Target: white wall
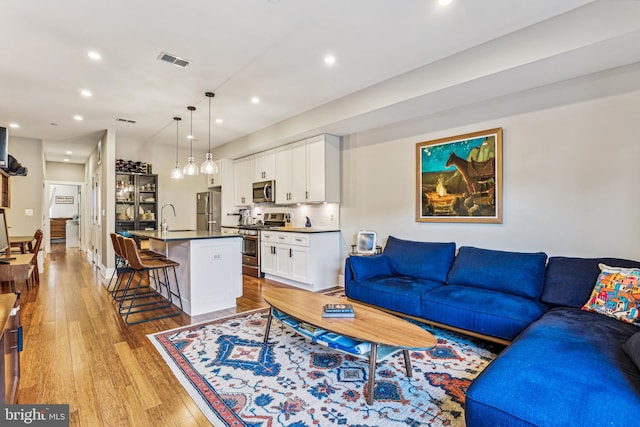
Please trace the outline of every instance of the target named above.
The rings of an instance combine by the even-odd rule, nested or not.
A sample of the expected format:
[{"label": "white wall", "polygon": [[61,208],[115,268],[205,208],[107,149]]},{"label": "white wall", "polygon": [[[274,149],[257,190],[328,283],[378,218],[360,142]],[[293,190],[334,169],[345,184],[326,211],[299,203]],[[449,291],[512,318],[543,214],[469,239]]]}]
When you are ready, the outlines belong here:
[{"label": "white wall", "polygon": [[[51,203],[49,217],[52,218],[67,218],[79,215],[79,205],[80,201],[79,196],[79,187],[76,185],[71,185],[53,184],[50,185],[51,197]],[[69,204],[57,203],[56,196],[67,196],[73,198],[73,203]]]},{"label": "white wall", "polygon": [[[432,125],[429,120],[413,121],[407,124],[414,134],[407,136],[407,130],[397,125],[345,136],[343,140],[343,200],[340,219],[346,246],[354,242],[357,231],[361,229],[375,230],[383,243],[388,235],[406,239],[425,241],[454,241],[458,244],[503,250],[530,251],[545,251],[548,255],[585,256],[609,256],[640,259],[640,199],[637,195],[640,148],[637,125],[640,108],[640,91],[455,127],[437,132],[428,131]],[[415,223],[415,143],[489,128],[503,127],[503,224]]]},{"label": "white wall", "polygon": [[[170,203],[174,205],[176,212],[176,218],[169,207],[164,210],[170,229],[196,229],[196,192],[207,191],[207,182],[206,175],[188,176],[181,180],[170,180],[170,173],[175,165],[176,156],[175,145],[173,147],[163,144],[142,143],[138,144],[124,143],[118,142],[116,150],[116,158],[151,163],[153,167],[153,173],[158,175],[158,207],[159,211],[164,204]],[[179,162],[181,167],[185,166],[189,151],[187,143],[182,139],[179,154]],[[193,153],[196,164],[200,165],[205,159],[205,152],[194,149]],[[167,134],[172,134],[175,142],[175,127],[168,130]],[[158,212],[158,222],[160,219],[160,212]]]},{"label": "white wall", "polygon": [[46,169],[45,170],[46,180],[51,181],[55,181],[84,182],[85,174],[85,164],[80,164],[57,162],[51,162],[47,161],[45,165]]},{"label": "white wall", "polygon": [[[37,139],[14,137],[9,137],[9,153],[15,157],[28,171],[28,176],[14,176],[10,177],[11,187],[11,207],[7,212],[7,223],[10,235],[33,235],[37,229],[43,228],[43,212],[42,207],[43,183],[42,160],[42,141]],[[33,215],[26,215],[25,210],[31,210]]]}]

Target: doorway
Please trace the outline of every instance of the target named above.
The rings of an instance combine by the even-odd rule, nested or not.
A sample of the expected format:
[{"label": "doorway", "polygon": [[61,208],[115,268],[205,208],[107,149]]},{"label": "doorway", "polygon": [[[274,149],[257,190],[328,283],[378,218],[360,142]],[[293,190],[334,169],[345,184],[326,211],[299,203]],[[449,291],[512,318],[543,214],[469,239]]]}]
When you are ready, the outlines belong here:
[{"label": "doorway", "polygon": [[51,181],[46,183],[46,199],[47,203],[44,211],[45,215],[44,222],[48,232],[45,233],[45,244],[47,253],[51,251],[51,246],[55,244],[57,249],[70,250],[78,250],[82,249],[82,238],[81,234],[82,226],[82,215],[81,215],[83,203],[82,194],[83,183],[69,182],[55,182]]}]

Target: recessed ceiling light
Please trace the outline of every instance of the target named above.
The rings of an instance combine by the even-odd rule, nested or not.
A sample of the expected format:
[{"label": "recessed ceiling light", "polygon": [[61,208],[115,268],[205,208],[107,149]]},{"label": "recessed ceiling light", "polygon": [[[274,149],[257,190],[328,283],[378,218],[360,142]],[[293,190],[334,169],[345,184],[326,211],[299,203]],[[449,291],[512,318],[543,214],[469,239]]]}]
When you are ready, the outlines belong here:
[{"label": "recessed ceiling light", "polygon": [[332,55],[326,55],[324,58],[324,60],[325,64],[330,65],[331,65],[335,64],[336,60],[336,58]]},{"label": "recessed ceiling light", "polygon": [[8,125],[12,128],[19,128],[19,125],[16,123],[11,123]]},{"label": "recessed ceiling light", "polygon": [[260,99],[260,98],[255,96],[251,98],[251,102],[254,104],[259,104],[261,100]]},{"label": "recessed ceiling light", "polygon": [[88,57],[94,60],[100,60],[101,58],[101,54],[95,51],[89,51],[88,53]]},{"label": "recessed ceiling light", "polygon": [[445,6],[450,4],[453,1],[451,0],[438,0],[438,2],[441,6]]},{"label": "recessed ceiling light", "polygon": [[222,124],[223,123],[223,119],[219,118],[218,118],[214,121],[218,124]]},{"label": "recessed ceiling light", "polygon": [[80,91],[81,95],[85,97],[90,97],[92,96],[92,92],[86,89],[84,89]]},{"label": "recessed ceiling light", "polygon": [[71,155],[72,153],[72,151],[66,151],[65,154],[67,155]]},{"label": "recessed ceiling light", "polygon": [[64,162],[69,162],[70,160],[70,159],[65,157],[64,160]]},{"label": "recessed ceiling light", "polygon": [[82,121],[83,119],[83,117],[79,115],[75,115],[73,116],[74,120],[78,121]]}]

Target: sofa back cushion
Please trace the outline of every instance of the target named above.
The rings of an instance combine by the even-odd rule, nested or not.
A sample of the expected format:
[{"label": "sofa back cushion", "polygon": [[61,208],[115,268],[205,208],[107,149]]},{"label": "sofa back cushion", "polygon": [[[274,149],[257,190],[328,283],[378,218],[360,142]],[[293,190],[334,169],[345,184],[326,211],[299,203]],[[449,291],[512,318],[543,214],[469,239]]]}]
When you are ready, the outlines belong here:
[{"label": "sofa back cushion", "polygon": [[392,236],[389,236],[385,246],[383,254],[387,259],[392,272],[397,275],[406,276],[437,281],[443,283],[446,281],[447,275],[455,256],[456,244],[454,243],[418,242],[398,239]]},{"label": "sofa back cushion", "polygon": [[550,257],[548,263],[545,282],[541,300],[545,303],[552,306],[565,306],[578,308],[582,307],[589,298],[600,272],[599,263],[613,267],[632,268],[640,268],[640,262],[616,258],[583,258],[561,257]]},{"label": "sofa back cushion", "polygon": [[467,247],[461,247],[449,274],[447,281],[449,285],[469,286],[504,292],[529,298],[536,299],[540,297],[543,287],[545,274],[546,254],[542,252],[534,253],[509,252]]},{"label": "sofa back cushion", "polygon": [[375,277],[392,275],[387,259],[384,255],[374,255],[370,256],[351,256],[348,261],[353,278],[357,283]]}]

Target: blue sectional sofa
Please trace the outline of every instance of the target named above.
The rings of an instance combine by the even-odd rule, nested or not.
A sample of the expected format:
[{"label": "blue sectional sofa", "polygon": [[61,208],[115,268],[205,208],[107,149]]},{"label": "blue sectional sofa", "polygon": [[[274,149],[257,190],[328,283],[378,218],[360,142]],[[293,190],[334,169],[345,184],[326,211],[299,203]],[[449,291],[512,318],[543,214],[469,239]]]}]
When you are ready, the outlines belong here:
[{"label": "blue sectional sofa", "polygon": [[588,258],[548,257],[543,253],[518,253],[467,247],[457,249],[454,243],[415,242],[389,237],[383,253],[367,257],[353,256],[347,259],[345,269],[345,292],[348,297],[389,311],[501,343],[508,346],[475,380],[466,392],[465,419],[468,426],[636,425],[640,416],[640,329],[637,325],[581,309],[590,296],[600,272],[599,264],[617,267],[640,268],[640,262],[611,258]]}]

